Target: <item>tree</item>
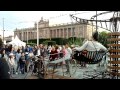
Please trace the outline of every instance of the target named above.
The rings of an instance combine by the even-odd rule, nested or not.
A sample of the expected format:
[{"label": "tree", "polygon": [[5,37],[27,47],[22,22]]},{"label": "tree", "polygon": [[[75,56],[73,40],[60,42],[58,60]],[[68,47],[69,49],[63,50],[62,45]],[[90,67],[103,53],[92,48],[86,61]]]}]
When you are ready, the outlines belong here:
[{"label": "tree", "polygon": [[108,48],[107,44],[109,43],[107,40],[109,37],[107,32],[105,31],[101,32],[99,34],[99,40],[98,41],[106,47]]},{"label": "tree", "polygon": [[3,47],[3,42],[1,38],[0,39],[0,48]]},{"label": "tree", "polygon": [[82,39],[80,38],[74,38],[74,41],[73,38],[72,38],[70,39],[69,40],[69,45],[73,45],[71,44],[76,45],[80,45],[81,47],[82,43]]}]

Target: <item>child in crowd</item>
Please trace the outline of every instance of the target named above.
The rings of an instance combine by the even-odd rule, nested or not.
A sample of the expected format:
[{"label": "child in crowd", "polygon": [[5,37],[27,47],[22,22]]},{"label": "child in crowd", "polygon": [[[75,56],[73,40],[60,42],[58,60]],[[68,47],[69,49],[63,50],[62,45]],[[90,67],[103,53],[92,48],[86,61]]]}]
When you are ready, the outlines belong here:
[{"label": "child in crowd", "polygon": [[19,60],[21,73],[24,74],[25,72],[25,56],[23,51]]}]

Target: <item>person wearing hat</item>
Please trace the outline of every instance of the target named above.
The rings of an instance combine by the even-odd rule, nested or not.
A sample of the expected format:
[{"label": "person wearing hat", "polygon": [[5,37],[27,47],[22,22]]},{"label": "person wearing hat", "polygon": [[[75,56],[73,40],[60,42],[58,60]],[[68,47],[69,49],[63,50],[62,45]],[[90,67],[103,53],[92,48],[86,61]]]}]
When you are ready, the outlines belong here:
[{"label": "person wearing hat", "polygon": [[8,64],[10,68],[10,72],[11,76],[13,76],[11,75],[16,73],[16,69],[15,58],[13,53],[10,53],[9,55]]}]

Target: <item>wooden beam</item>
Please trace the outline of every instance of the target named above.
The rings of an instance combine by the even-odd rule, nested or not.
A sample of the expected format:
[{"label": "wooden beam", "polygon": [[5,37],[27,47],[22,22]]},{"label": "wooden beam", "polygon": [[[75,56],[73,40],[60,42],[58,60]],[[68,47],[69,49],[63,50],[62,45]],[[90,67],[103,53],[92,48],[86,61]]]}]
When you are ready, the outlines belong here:
[{"label": "wooden beam", "polygon": [[120,46],[120,44],[108,44],[108,46],[116,47]]},{"label": "wooden beam", "polygon": [[118,75],[116,76],[120,76],[120,73],[117,73],[108,71],[109,73],[115,76]]},{"label": "wooden beam", "polygon": [[108,63],[115,64],[120,64],[120,61],[108,61]]},{"label": "wooden beam", "polygon": [[112,38],[110,39],[106,39],[109,41],[120,41],[120,38]]},{"label": "wooden beam", "polygon": [[108,51],[112,53],[113,52],[120,52],[120,50],[119,50],[112,49]]},{"label": "wooden beam", "polygon": [[120,36],[120,33],[118,32],[111,32],[113,33],[108,33],[109,36],[112,36],[110,35],[115,36]]},{"label": "wooden beam", "polygon": [[109,69],[113,69],[120,70],[120,67],[108,66]]}]

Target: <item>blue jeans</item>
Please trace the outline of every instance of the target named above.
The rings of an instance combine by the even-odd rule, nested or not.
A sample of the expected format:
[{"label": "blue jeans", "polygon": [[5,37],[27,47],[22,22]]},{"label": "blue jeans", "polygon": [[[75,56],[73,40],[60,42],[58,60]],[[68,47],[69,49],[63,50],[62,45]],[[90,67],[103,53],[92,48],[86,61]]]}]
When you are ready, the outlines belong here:
[{"label": "blue jeans", "polygon": [[20,69],[22,74],[24,74],[25,70],[25,64],[20,64]]},{"label": "blue jeans", "polygon": [[19,70],[20,64],[17,60],[15,63],[16,63],[16,72],[20,71]]},{"label": "blue jeans", "polygon": [[29,68],[31,64],[31,62],[30,61],[26,61],[26,64],[27,72],[29,72]]}]

